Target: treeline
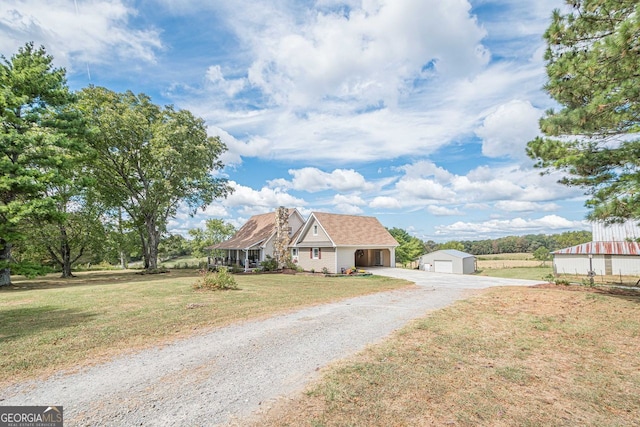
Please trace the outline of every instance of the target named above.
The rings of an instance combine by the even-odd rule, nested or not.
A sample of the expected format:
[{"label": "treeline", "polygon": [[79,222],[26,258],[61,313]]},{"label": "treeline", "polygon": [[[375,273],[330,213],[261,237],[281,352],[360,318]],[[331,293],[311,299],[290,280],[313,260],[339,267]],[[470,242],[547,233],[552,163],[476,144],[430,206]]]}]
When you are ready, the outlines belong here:
[{"label": "treeline", "polygon": [[484,255],[510,253],[532,253],[543,251],[548,253],[563,248],[577,245],[591,241],[593,233],[586,231],[573,231],[550,235],[542,234],[533,234],[521,236],[509,236],[493,239],[458,241],[454,240],[443,243],[438,243],[432,240],[424,241],[399,228],[392,228],[388,230],[400,244],[396,251],[396,262],[405,265],[424,254],[445,249],[454,249],[475,255]]},{"label": "treeline", "polygon": [[[454,248],[475,255],[503,254],[504,253],[532,253],[541,247],[545,248],[552,252],[556,250],[585,243],[592,240],[592,233],[589,231],[572,231],[559,234],[549,235],[541,234],[518,236],[508,236],[495,239],[491,239],[472,241],[452,241],[439,245],[435,244],[439,249]],[[429,248],[433,247],[434,242],[426,242],[425,247]]]}]

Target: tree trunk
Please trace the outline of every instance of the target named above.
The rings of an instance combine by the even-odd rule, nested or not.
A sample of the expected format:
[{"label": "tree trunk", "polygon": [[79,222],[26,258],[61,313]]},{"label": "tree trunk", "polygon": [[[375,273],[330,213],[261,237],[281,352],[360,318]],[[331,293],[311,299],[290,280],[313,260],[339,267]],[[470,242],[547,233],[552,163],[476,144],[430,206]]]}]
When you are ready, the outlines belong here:
[{"label": "tree trunk", "polygon": [[127,267],[126,256],[124,251],[122,249],[120,252],[120,261],[121,269],[126,269]]},{"label": "tree trunk", "polygon": [[71,249],[68,241],[68,237],[64,226],[60,226],[60,232],[61,242],[60,249],[62,273],[62,278],[67,278],[74,277],[71,270]]},{"label": "tree trunk", "polygon": [[147,270],[149,269],[150,262],[149,261],[149,247],[145,233],[144,229],[140,227],[138,227],[138,231],[141,243],[142,248],[143,260],[143,268]]},{"label": "tree trunk", "polygon": [[151,217],[145,218],[145,222],[147,230],[147,236],[148,238],[147,247],[149,258],[149,264],[148,269],[153,270],[157,269],[158,252],[158,248],[160,240],[160,233],[157,228],[155,218]]},{"label": "tree trunk", "polygon": [[[9,262],[11,257],[11,244],[3,239],[0,238],[0,262],[4,261]],[[7,286],[11,285],[10,269],[8,267],[4,268],[0,268],[0,287]]]}]

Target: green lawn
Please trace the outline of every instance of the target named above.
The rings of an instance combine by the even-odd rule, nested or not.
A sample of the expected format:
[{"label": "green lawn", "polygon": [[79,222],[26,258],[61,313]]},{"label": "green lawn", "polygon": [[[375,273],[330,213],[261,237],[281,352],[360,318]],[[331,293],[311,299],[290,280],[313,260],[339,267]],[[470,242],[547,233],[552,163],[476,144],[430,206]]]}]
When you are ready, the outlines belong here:
[{"label": "green lawn", "polygon": [[192,286],[199,274],[194,270],[175,270],[168,274],[154,275],[139,275],[132,271],[84,272],[74,278],[65,280],[52,276],[34,280],[16,279],[13,287],[0,291],[0,385],[50,373],[57,369],[95,362],[126,351],[142,348],[241,320],[265,316],[308,305],[318,304],[354,296],[409,286],[409,282],[380,276],[334,278],[314,276],[274,274],[234,276],[241,290],[233,291],[193,291]]},{"label": "green lawn", "polygon": [[546,267],[513,267],[507,268],[485,269],[478,272],[477,275],[484,276],[506,278],[528,279],[533,280],[541,280],[545,277],[553,273],[553,269],[550,264]]}]

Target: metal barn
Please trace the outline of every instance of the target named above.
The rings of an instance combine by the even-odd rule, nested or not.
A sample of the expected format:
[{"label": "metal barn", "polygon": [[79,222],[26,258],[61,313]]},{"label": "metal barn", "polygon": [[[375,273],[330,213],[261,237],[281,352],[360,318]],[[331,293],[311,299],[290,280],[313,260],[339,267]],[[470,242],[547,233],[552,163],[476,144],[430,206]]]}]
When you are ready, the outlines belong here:
[{"label": "metal barn", "polygon": [[640,243],[636,242],[606,241],[595,241],[563,249],[553,252],[554,274],[564,274],[587,275],[591,271],[598,275],[640,275]]},{"label": "metal barn", "polygon": [[421,256],[419,262],[419,268],[422,270],[442,273],[465,274],[473,274],[476,270],[476,260],[475,256],[458,250],[440,250]]}]

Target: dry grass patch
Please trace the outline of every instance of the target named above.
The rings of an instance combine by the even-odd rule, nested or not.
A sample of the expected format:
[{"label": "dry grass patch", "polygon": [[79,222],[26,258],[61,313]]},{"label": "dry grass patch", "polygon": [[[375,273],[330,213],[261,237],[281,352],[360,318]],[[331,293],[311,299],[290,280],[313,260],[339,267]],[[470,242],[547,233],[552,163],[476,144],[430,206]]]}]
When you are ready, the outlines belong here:
[{"label": "dry grass patch", "polygon": [[262,317],[308,305],[324,303],[350,297],[409,286],[410,282],[377,276],[346,278],[311,277],[288,275],[234,275],[240,290],[208,292],[195,291],[191,288],[199,274],[193,270],[178,270],[167,274],[151,275],[138,275],[131,271],[87,272],[66,280],[53,276],[32,280],[20,279],[15,281],[15,286],[0,291],[0,386],[48,374],[60,369],[68,369],[101,361],[112,356],[159,344],[241,320]]},{"label": "dry grass patch", "polygon": [[637,426],[640,407],[640,298],[638,294],[592,290],[569,292],[573,287],[548,286],[533,288],[502,288],[485,291],[480,295],[435,312],[397,334],[387,342],[369,349],[353,359],[329,370],[322,379],[297,400],[275,406],[258,424],[270,426],[570,426]]}]

